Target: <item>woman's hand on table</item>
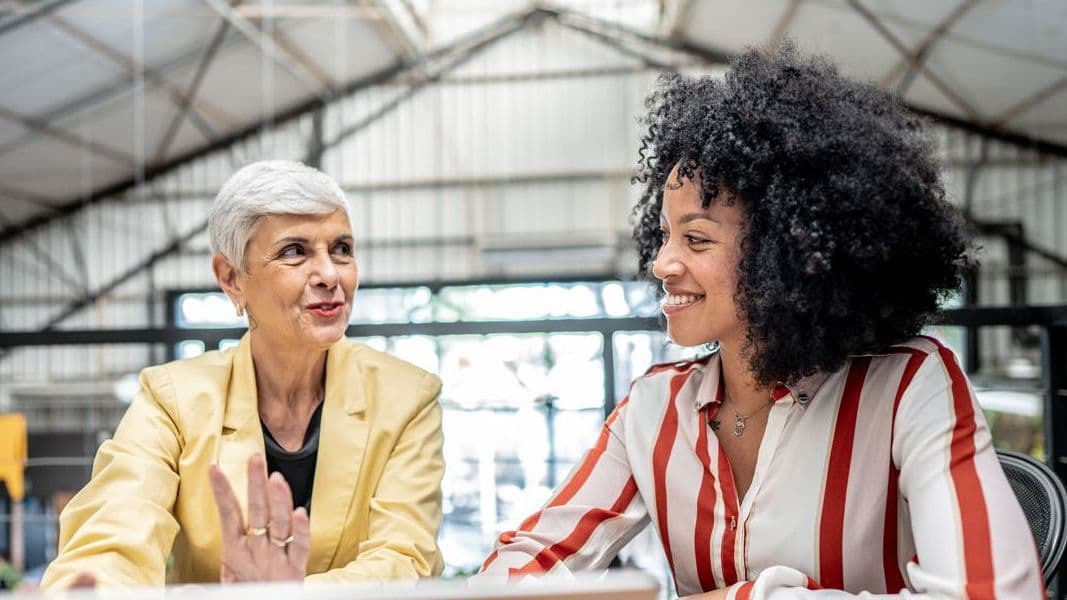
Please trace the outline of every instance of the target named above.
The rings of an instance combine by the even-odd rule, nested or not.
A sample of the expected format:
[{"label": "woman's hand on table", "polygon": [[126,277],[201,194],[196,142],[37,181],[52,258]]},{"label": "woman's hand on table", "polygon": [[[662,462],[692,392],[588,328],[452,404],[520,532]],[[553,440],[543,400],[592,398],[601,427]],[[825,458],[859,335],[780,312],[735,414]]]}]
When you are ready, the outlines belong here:
[{"label": "woman's hand on table", "polygon": [[244,521],[237,499],[229,482],[217,465],[210,468],[210,479],[221,522],[222,536],[222,549],[220,581],[224,583],[238,582],[304,580],[310,545],[310,528],[309,517],[303,506],[293,510],[291,490],[279,472],[267,477],[265,458],[257,453],[248,460],[248,522]]}]

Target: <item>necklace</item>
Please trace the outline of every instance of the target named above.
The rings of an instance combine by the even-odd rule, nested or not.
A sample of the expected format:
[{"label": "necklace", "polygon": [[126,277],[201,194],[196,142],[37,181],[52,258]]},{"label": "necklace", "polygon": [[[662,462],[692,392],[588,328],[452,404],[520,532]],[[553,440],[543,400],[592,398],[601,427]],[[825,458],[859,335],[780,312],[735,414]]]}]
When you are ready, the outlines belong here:
[{"label": "necklace", "polygon": [[[747,420],[774,403],[773,398],[768,402],[746,415],[742,415],[731,407],[731,410],[734,414],[733,432],[736,437],[740,437],[744,432],[747,425]],[[709,415],[708,422],[713,431],[718,431],[721,425],[720,419],[712,419]],[[723,405],[726,404],[724,399]]]}]

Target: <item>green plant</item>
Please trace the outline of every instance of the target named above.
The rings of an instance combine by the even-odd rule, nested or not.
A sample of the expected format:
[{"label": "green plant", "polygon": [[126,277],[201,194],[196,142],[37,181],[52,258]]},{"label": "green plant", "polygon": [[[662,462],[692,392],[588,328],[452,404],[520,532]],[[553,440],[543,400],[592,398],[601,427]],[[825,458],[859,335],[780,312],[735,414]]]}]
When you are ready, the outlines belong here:
[{"label": "green plant", "polygon": [[12,565],[4,561],[0,561],[0,589],[7,589],[11,590],[15,589],[22,579],[22,573]]}]

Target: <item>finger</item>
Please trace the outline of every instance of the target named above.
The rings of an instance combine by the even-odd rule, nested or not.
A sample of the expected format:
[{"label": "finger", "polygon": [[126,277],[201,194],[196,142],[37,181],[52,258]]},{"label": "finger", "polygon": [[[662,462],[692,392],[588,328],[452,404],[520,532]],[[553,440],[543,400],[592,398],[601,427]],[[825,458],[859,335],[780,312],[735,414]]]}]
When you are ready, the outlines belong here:
[{"label": "finger", "polygon": [[306,573],[307,564],[310,548],[310,526],[309,515],[304,507],[299,507],[292,512],[291,521],[291,534],[294,538],[292,543],[288,546],[288,560],[291,565],[298,568]]},{"label": "finger", "polygon": [[70,586],[71,589],[88,588],[96,588],[96,579],[91,573],[85,572],[80,572]]},{"label": "finger", "polygon": [[228,542],[232,543],[244,535],[244,526],[239,504],[235,494],[228,480],[217,465],[211,465],[209,469],[209,477],[220,519],[223,540],[224,544]]},{"label": "finger", "polygon": [[273,539],[281,541],[287,539],[291,532],[290,519],[293,512],[292,491],[280,472],[271,473],[267,483],[269,502],[270,534]]},{"label": "finger", "polygon": [[[265,458],[259,453],[252,455],[248,462],[248,508],[247,523],[249,527],[264,527],[269,525],[269,516],[267,506],[266,483],[267,485]],[[256,538],[265,536],[252,536]]]}]

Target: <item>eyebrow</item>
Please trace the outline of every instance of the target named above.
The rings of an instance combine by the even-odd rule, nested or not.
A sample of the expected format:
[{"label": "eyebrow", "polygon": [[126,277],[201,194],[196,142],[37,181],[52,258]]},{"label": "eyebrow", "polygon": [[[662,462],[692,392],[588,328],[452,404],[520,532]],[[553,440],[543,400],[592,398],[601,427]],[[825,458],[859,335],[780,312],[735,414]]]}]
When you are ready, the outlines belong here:
[{"label": "eyebrow", "polygon": [[[721,222],[713,217],[707,212],[691,212],[681,216],[678,221],[679,224],[686,224],[698,220],[707,220],[717,224],[721,224]],[[666,220],[661,212],[661,222]]]},{"label": "eyebrow", "polygon": [[[291,236],[291,237],[282,238],[274,243],[274,245],[293,243],[307,244],[310,240],[304,237]],[[353,241],[353,236],[349,234],[342,234],[333,239],[333,243],[344,241],[349,242]]]}]

